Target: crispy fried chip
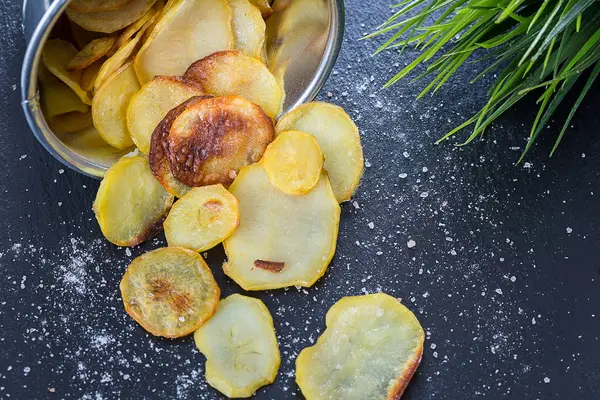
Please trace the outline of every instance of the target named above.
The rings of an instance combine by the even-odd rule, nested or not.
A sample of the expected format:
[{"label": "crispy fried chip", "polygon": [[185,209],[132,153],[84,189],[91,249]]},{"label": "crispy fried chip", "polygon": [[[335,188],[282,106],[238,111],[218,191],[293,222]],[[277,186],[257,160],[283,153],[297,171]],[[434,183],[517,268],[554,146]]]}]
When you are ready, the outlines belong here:
[{"label": "crispy fried chip", "polygon": [[126,118],[126,113],[127,107],[132,96],[139,91],[140,86],[134,71],[132,62],[124,66],[105,82],[97,91],[93,99],[92,110],[92,114],[95,126],[105,141],[112,146],[119,149],[124,149],[130,147],[133,143],[127,127]]},{"label": "crispy fried chip", "polygon": [[123,7],[133,0],[72,0],[69,4],[69,8],[80,13],[89,13],[100,12],[104,11],[117,10]]},{"label": "crispy fried chip", "polygon": [[241,218],[239,227],[224,243],[228,260],[223,266],[223,271],[245,290],[264,290],[296,285],[310,287],[324,274],[335,251],[340,215],[340,207],[336,200],[326,175],[322,174],[318,183],[308,194],[301,196],[291,196],[285,194],[271,185],[262,163],[243,168],[230,188],[231,193],[238,198]]},{"label": "crispy fried chip", "polygon": [[330,104],[319,102],[314,102],[300,106],[284,116],[278,122],[276,128],[278,133],[290,130],[297,130],[309,133],[316,138],[325,157],[324,169],[328,172],[334,192],[339,203],[350,199],[361,179],[364,167],[363,153],[358,129],[350,117],[339,107]]},{"label": "crispy fried chip", "polygon": [[96,91],[104,84],[106,80],[124,65],[132,56],[139,47],[141,39],[141,35],[138,35],[124,45],[113,55],[106,60],[102,65],[97,75],[96,80],[94,83],[94,90]]},{"label": "crispy fried chip", "polygon": [[65,114],[57,115],[49,119],[48,124],[50,128],[55,134],[70,133],[74,133],[93,126],[93,120],[90,112],[71,112]]},{"label": "crispy fried chip", "polygon": [[421,360],[424,341],[424,331],[413,313],[392,296],[382,293],[343,298],[330,309],[326,317],[327,328],[319,338],[316,345],[302,350],[296,361],[296,380],[306,399],[385,400],[394,400],[400,398]]},{"label": "crispy fried chip", "polygon": [[144,45],[138,54],[135,61],[135,70],[142,85],[158,75],[175,76],[181,76],[192,63],[216,51],[229,49],[233,48],[234,42],[232,26],[232,10],[226,0],[183,0],[173,3],[155,27]]},{"label": "crispy fried chip", "polygon": [[175,247],[154,250],[135,259],[129,266],[119,285],[126,311],[132,317],[145,329],[153,335],[171,338],[183,337],[192,333],[214,314],[219,301],[220,290],[209,268],[199,254],[190,250]]},{"label": "crispy fried chip", "polygon": [[127,123],[129,131],[134,142],[140,151],[145,154],[149,154],[152,134],[158,124],[166,115],[168,111],[181,104],[190,98],[196,96],[203,96],[204,90],[198,83],[179,77],[173,77],[157,76],[142,87],[140,91],[133,96],[127,109]]},{"label": "crispy fried chip", "polygon": [[189,186],[201,186],[219,183],[229,185],[234,179],[238,171],[243,167],[258,161],[262,156],[267,145],[272,141],[274,131],[272,122],[257,105],[237,96],[228,96],[210,98],[190,105],[178,116],[171,127],[167,140],[168,144],[168,159],[174,176],[183,183]]},{"label": "crispy fried chip", "polygon": [[121,32],[115,42],[111,50],[112,55],[113,54],[118,51],[121,47],[132,39],[138,32],[144,28],[147,23],[151,23],[157,12],[154,7],[149,10],[138,20],[130,25]]},{"label": "crispy fried chip", "polygon": [[176,202],[164,223],[165,235],[169,246],[179,246],[202,252],[212,248],[231,235],[239,225],[239,211],[237,199],[220,184],[218,185],[206,186],[198,188],[194,188],[188,193]]},{"label": "crispy fried chip", "polygon": [[48,119],[63,114],[74,112],[85,113],[89,110],[89,106],[83,103],[79,97],[75,93],[72,89],[52,75],[41,65],[39,76],[41,84],[41,98],[42,108],[44,112],[44,116]]},{"label": "crispy fried chip", "polygon": [[317,141],[312,135],[298,131],[288,131],[280,134],[266,149],[262,161],[266,172],[272,185],[287,194],[294,195],[302,195],[308,193],[317,183],[320,179],[324,158]]},{"label": "crispy fried chip", "polygon": [[97,131],[92,125],[91,121],[91,117],[88,113],[89,119],[89,126],[82,130],[78,130],[73,133],[64,133],[59,135],[60,139],[69,149],[99,165],[111,166],[123,156],[132,150],[131,149],[119,150],[107,144],[101,137]]},{"label": "crispy fried chip", "polygon": [[69,71],[67,67],[69,63],[77,54],[77,49],[71,43],[57,39],[51,39],[46,42],[42,54],[42,61],[47,70],[71,88],[77,95],[83,103],[90,105],[92,102],[88,93],[82,89],[79,83],[81,78],[81,71]]},{"label": "crispy fried chip", "polygon": [[69,70],[81,70],[88,67],[108,54],[108,53],[113,46],[116,40],[116,37],[110,36],[105,37],[93,40],[77,53],[75,57],[69,62],[68,67]]},{"label": "crispy fried chip", "polygon": [[134,156],[132,157],[125,157],[120,160],[107,171],[100,185],[93,207],[100,227],[105,237],[111,242],[120,246],[135,246],[156,235],[162,230],[162,223],[173,203],[173,196],[167,193],[160,184],[153,176],[146,158],[142,156]]},{"label": "crispy fried chip", "polygon": [[235,44],[235,48],[241,51],[247,55],[260,60],[265,40],[266,24],[262,17],[259,9],[248,0],[228,0],[233,12],[233,28]]},{"label": "crispy fried chip", "polygon": [[237,50],[217,52],[192,64],[185,74],[186,78],[199,82],[209,93],[217,96],[238,95],[260,106],[269,117],[274,118],[280,113],[284,95],[283,90],[273,75],[261,61],[248,56]]},{"label": "crispy fried chip", "polygon": [[138,20],[153,6],[156,0],[132,0],[122,7],[114,10],[103,11],[99,12],[87,13],[78,12],[71,8],[67,8],[66,13],[71,20],[85,29],[89,31],[108,33],[112,33],[124,28]]},{"label": "crispy fried chip", "polygon": [[250,2],[254,5],[261,11],[262,15],[263,18],[266,19],[272,15],[273,11],[269,2],[269,0],[250,0]]},{"label": "crispy fried chip", "polygon": [[275,380],[280,363],[280,355],[272,318],[267,308],[261,300],[235,294],[219,302],[215,315],[198,329],[193,336],[197,347],[206,357],[206,378],[208,383],[229,398],[251,397],[260,387],[270,384]]},{"label": "crispy fried chip", "polygon": [[80,83],[83,90],[90,91],[94,90],[94,86],[100,71],[103,65],[106,60],[102,58],[83,70],[82,69],[82,74]]},{"label": "crispy fried chip", "polygon": [[71,37],[78,49],[82,49],[83,48],[94,39],[97,39],[105,36],[104,33],[88,31],[72,21],[68,19],[71,33]]}]

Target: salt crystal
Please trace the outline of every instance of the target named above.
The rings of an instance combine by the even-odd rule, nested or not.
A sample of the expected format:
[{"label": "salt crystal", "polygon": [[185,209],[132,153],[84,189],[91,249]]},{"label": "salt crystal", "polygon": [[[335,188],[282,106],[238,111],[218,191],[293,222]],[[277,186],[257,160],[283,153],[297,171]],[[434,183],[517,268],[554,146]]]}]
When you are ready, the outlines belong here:
[{"label": "salt crystal", "polygon": [[496,288],[498,289],[495,289],[495,292],[498,294],[502,295],[503,293],[501,289],[500,288]]},{"label": "salt crystal", "polygon": [[572,233],[573,229],[569,227],[567,227],[566,230],[567,233],[570,234]]},{"label": "salt crystal", "polygon": [[125,254],[129,257],[132,255],[131,250],[128,248],[125,249]]},{"label": "salt crystal", "polygon": [[407,174],[406,173],[403,173],[399,174],[399,176],[402,180],[403,179],[407,177]]},{"label": "salt crystal", "polygon": [[64,169],[60,169],[58,170],[59,174],[63,174],[65,172]]},{"label": "salt crystal", "polygon": [[416,246],[416,242],[412,239],[407,242],[407,247],[410,248],[414,248]]},{"label": "salt crystal", "polygon": [[543,380],[545,384],[551,383],[550,382],[550,378],[546,377],[545,376]]},{"label": "salt crystal", "polygon": [[359,209],[360,207],[357,201],[353,201],[352,204],[354,207],[354,208]]},{"label": "salt crystal", "polygon": [[533,317],[531,321],[532,325],[535,325],[537,322],[535,317]]},{"label": "salt crystal", "polygon": [[403,151],[403,155],[405,158],[409,158],[410,157],[409,153],[405,151],[404,153]]},{"label": "salt crystal", "polygon": [[425,172],[423,173],[428,172],[428,168],[427,167],[423,167],[422,170],[422,172]]},{"label": "salt crystal", "polygon": [[420,195],[421,198],[425,198],[428,197],[428,192],[422,192]]},{"label": "salt crystal", "polygon": [[365,166],[366,168],[370,168],[372,165],[369,161],[365,161]]},{"label": "salt crystal", "polygon": [[373,222],[369,222],[367,225],[370,229],[374,229],[374,224]]}]

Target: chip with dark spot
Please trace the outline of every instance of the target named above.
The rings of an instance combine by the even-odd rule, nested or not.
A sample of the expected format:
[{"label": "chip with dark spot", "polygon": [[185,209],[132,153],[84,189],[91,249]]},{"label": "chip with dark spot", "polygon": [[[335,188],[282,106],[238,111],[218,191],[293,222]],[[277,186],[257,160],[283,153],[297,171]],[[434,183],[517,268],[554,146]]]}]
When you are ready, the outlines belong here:
[{"label": "chip with dark spot", "polygon": [[255,260],[254,262],[254,266],[261,269],[276,273],[281,272],[284,268],[286,263],[282,262],[278,262],[261,260]]}]

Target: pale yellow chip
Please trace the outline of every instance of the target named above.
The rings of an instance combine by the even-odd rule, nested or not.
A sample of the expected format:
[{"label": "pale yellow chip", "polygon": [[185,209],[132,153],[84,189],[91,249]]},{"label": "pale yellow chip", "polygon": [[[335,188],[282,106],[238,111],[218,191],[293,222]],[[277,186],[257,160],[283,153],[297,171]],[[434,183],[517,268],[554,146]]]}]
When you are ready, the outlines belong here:
[{"label": "pale yellow chip", "polygon": [[169,246],[178,246],[188,248],[200,252],[208,250],[220,243],[232,234],[239,225],[239,209],[237,199],[221,185],[203,186],[205,187],[194,188],[175,203],[164,223],[165,235]]},{"label": "pale yellow chip", "polygon": [[236,49],[241,51],[247,55],[260,60],[265,41],[266,24],[262,17],[259,9],[248,0],[228,0],[233,12],[233,29]]},{"label": "pale yellow chip", "polygon": [[254,5],[261,11],[263,19],[264,18],[265,19],[271,16],[273,12],[273,10],[271,7],[269,0],[250,0],[250,2]]},{"label": "pale yellow chip", "polygon": [[215,314],[195,332],[194,337],[197,348],[206,356],[206,379],[209,384],[229,398],[243,398],[252,396],[260,387],[270,384],[275,380],[280,363],[280,354],[272,318],[267,308],[261,300],[237,294],[234,294],[220,301]]},{"label": "pale yellow chip", "polygon": [[133,0],[72,0],[69,4],[69,8],[81,13],[90,13],[106,11],[113,10],[117,10],[123,7]]},{"label": "pale yellow chip", "polygon": [[132,138],[134,142],[140,151],[145,154],[149,154],[151,138],[154,131],[161,120],[166,116],[167,112],[192,97],[197,96],[203,96],[204,90],[199,84],[180,77],[173,77],[157,76],[142,87],[132,98],[127,109],[127,125]]},{"label": "pale yellow chip", "polygon": [[237,50],[217,52],[192,64],[184,76],[188,79],[198,82],[206,89],[207,93],[217,96],[238,95],[260,106],[268,117],[274,118],[280,113],[284,95],[282,88],[267,67],[259,60],[248,56]]},{"label": "pale yellow chip", "polygon": [[132,0],[125,5],[117,9],[90,13],[79,12],[71,8],[67,8],[66,13],[71,20],[85,29],[89,31],[108,33],[112,33],[122,29],[140,19],[154,4],[157,0]]},{"label": "pale yellow chip", "polygon": [[135,61],[135,67],[139,80],[143,84],[149,81],[155,76],[159,75],[172,76],[181,76],[192,63],[216,51],[229,49],[233,48],[234,42],[232,26],[232,11],[227,0],[180,0],[172,5],[154,28],[148,39],[137,55]]},{"label": "pale yellow chip", "polygon": [[71,150],[91,161],[100,165],[112,165],[132,149],[119,150],[114,148],[106,143],[92,125],[91,120],[91,116],[89,116],[89,124],[86,128],[68,133],[59,134],[61,141]]},{"label": "pale yellow chip", "polygon": [[288,286],[312,286],[325,272],[335,252],[340,214],[340,207],[336,200],[326,175],[322,174],[318,183],[308,194],[301,196],[289,196],[271,185],[262,163],[243,168],[229,189],[239,202],[240,214],[240,227],[223,243],[228,259],[223,266],[223,271],[245,290],[262,290],[280,288]]},{"label": "pale yellow chip", "polygon": [[75,133],[93,126],[93,120],[90,112],[72,112],[52,117],[47,121],[50,128],[55,134],[70,133]]},{"label": "pale yellow chip", "polygon": [[321,176],[324,158],[317,142],[313,135],[298,131],[288,131],[280,134],[267,148],[263,156],[262,162],[271,184],[283,192],[290,195],[303,195],[309,192],[317,183]]},{"label": "pale yellow chip", "polygon": [[277,123],[276,128],[278,134],[290,130],[298,130],[314,135],[325,157],[324,168],[328,173],[336,197],[340,203],[349,200],[360,182],[364,168],[363,152],[358,129],[352,120],[342,108],[326,103],[315,102],[302,105],[282,117]]},{"label": "pale yellow chip", "polygon": [[149,166],[148,159],[142,156],[126,156],[108,169],[101,183],[93,206],[97,220],[104,235],[110,242],[120,246],[135,246],[154,236],[162,231],[162,223],[173,203],[173,196],[166,192],[159,182],[155,179]]},{"label": "pale yellow chip", "polygon": [[83,103],[73,90],[64,83],[52,75],[41,66],[39,77],[42,86],[41,91],[41,102],[45,117],[49,119],[56,116],[73,112],[84,113],[89,112],[89,106]]},{"label": "pale yellow chip", "polygon": [[113,55],[104,62],[99,70],[94,83],[94,91],[97,91],[105,82],[105,81],[129,61],[139,47],[141,36],[137,36],[124,45]]},{"label": "pale yellow chip", "polygon": [[67,66],[73,58],[78,54],[77,50],[71,43],[57,39],[50,39],[45,44],[42,53],[42,60],[44,65],[49,72],[70,87],[77,95],[83,103],[90,105],[92,101],[88,93],[80,87],[81,71],[70,71]]},{"label": "pale yellow chip", "polygon": [[69,70],[81,70],[90,66],[97,61],[106,56],[116,42],[116,37],[112,36],[107,36],[102,38],[94,39],[75,55],[75,57],[69,62],[68,67]]},{"label": "pale yellow chip", "polygon": [[88,92],[93,91],[96,80],[103,65],[106,60],[104,58],[95,62],[83,70],[82,71],[81,82],[80,82],[82,89],[88,91]]},{"label": "pale yellow chip", "polygon": [[130,147],[133,143],[127,127],[126,118],[127,107],[132,96],[140,90],[140,86],[134,71],[132,62],[124,66],[111,77],[98,89],[93,98],[92,113],[95,127],[106,142],[112,146],[119,149],[124,149]]},{"label": "pale yellow chip", "polygon": [[111,51],[112,55],[116,52],[124,45],[128,42],[150,21],[154,18],[157,12],[154,7],[149,10],[139,19],[130,25],[121,32],[116,40]]},{"label": "pale yellow chip", "polygon": [[328,312],[326,318],[327,328],[319,338],[314,346],[302,350],[296,361],[296,381],[306,399],[383,400],[395,400],[400,398],[421,360],[424,341],[424,331],[413,313],[393,297],[382,293],[368,295],[342,298]]},{"label": "pale yellow chip", "polygon": [[175,338],[186,336],[192,333],[214,314],[219,301],[220,290],[209,268],[202,257],[197,253],[187,249],[171,247],[158,249],[144,254],[133,261],[129,266],[120,284],[121,294],[126,311],[146,330],[156,336]]}]

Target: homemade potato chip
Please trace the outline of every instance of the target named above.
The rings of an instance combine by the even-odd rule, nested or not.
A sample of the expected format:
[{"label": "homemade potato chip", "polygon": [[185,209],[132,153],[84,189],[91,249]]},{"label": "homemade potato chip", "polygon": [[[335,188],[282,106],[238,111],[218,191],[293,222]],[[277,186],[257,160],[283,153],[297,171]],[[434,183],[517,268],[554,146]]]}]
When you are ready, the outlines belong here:
[{"label": "homemade potato chip", "polygon": [[272,15],[273,11],[269,2],[269,0],[250,0],[250,2],[254,5],[261,11],[262,15],[263,18],[266,19]]},{"label": "homemade potato chip", "polygon": [[124,28],[138,20],[153,6],[156,0],[132,0],[118,9],[96,12],[79,12],[72,8],[67,8],[66,13],[71,20],[85,29],[89,31],[100,32],[109,34],[115,32]]},{"label": "homemade potato chip", "polygon": [[91,116],[89,116],[90,125],[82,130],[79,130],[73,133],[66,133],[58,135],[62,142],[71,150],[91,161],[97,164],[109,166],[114,164],[120,158],[132,150],[131,149],[119,150],[107,144],[101,137],[95,128],[91,124]]},{"label": "homemade potato chip", "polygon": [[308,193],[317,183],[321,176],[324,158],[317,141],[312,135],[298,131],[288,131],[280,134],[267,148],[263,157],[262,162],[271,184],[283,192],[290,195],[302,195]]},{"label": "homemade potato chip", "polygon": [[314,102],[301,105],[281,118],[276,125],[277,134],[290,130],[297,130],[309,133],[315,137],[325,157],[324,169],[328,172],[334,192],[339,202],[349,200],[357,187],[362,176],[364,165],[363,155],[358,128],[342,108],[330,104],[319,102]]},{"label": "homemade potato chip", "polygon": [[135,61],[135,70],[142,85],[158,75],[175,76],[181,76],[192,63],[216,51],[229,49],[233,48],[234,42],[232,26],[232,11],[227,0],[180,0],[171,6],[154,28],[148,39],[137,55]]},{"label": "homemade potato chip", "polygon": [[84,113],[89,111],[89,106],[83,103],[79,97],[75,93],[72,89],[52,75],[41,65],[39,76],[40,82],[42,86],[41,95],[41,102],[45,117],[49,119],[55,116],[73,112]]},{"label": "homemade potato chip", "polygon": [[280,355],[272,318],[267,308],[261,300],[235,294],[220,301],[215,314],[195,332],[194,337],[197,348],[206,356],[206,379],[211,386],[230,398],[240,398],[252,396],[260,387],[270,384],[275,380],[280,363]]},{"label": "homemade potato chip", "polygon": [[69,8],[81,13],[90,13],[113,10],[116,10],[126,5],[133,0],[72,0],[69,4]]},{"label": "homemade potato chip", "polygon": [[42,61],[46,69],[53,75],[62,81],[74,91],[84,104],[91,105],[91,99],[88,93],[82,89],[79,83],[81,78],[81,72],[68,70],[68,65],[78,52],[76,48],[71,43],[57,39],[50,39],[45,44],[42,53]]},{"label": "homemade potato chip", "polygon": [[149,154],[150,150],[150,144],[153,132],[159,123],[166,115],[168,111],[181,104],[190,98],[196,96],[200,96],[204,94],[204,90],[198,83],[179,77],[173,77],[157,76],[146,84],[132,97],[127,110],[127,125],[132,138],[134,142],[140,151],[145,154]]},{"label": "homemade potato chip", "polygon": [[162,230],[162,222],[170,209],[173,202],[173,196],[167,193],[153,175],[146,158],[142,156],[134,156],[130,157],[124,157],[108,169],[100,185],[93,207],[97,219],[104,236],[111,242],[119,246],[135,246],[156,235]]},{"label": "homemade potato chip", "polygon": [[116,42],[116,37],[110,36],[105,37],[93,40],[77,53],[73,59],[69,62],[68,67],[69,70],[81,70],[88,67],[108,54],[110,50]]},{"label": "homemade potato chip", "polygon": [[72,112],[52,117],[47,121],[50,128],[55,134],[68,133],[74,133],[93,126],[93,120],[90,112]]},{"label": "homemade potato chip", "polygon": [[98,32],[94,32],[88,31],[72,21],[68,19],[71,33],[71,37],[75,44],[78,49],[82,49],[89,43],[93,40],[104,37],[105,34]]},{"label": "homemade potato chip", "polygon": [[156,13],[155,6],[149,10],[139,19],[135,22],[130,25],[121,32],[115,42],[111,50],[113,54],[121,48],[125,44],[131,40],[149,21],[155,17]]},{"label": "homemade potato chip", "polygon": [[301,196],[289,196],[271,185],[262,163],[243,168],[230,188],[231,193],[238,199],[240,211],[240,226],[224,243],[228,260],[223,266],[223,271],[245,290],[262,290],[280,288],[288,286],[312,286],[325,272],[335,252],[340,214],[340,206],[336,200],[326,175],[322,174],[318,183],[308,194]]},{"label": "homemade potato chip", "polygon": [[126,311],[132,317],[146,330],[154,335],[169,338],[177,338],[191,334],[213,315],[219,302],[220,290],[208,266],[199,254],[190,250],[174,247],[157,249],[142,255],[134,260],[129,266],[119,285]]},{"label": "homemade potato chip", "polygon": [[282,88],[267,67],[259,60],[248,56],[237,50],[217,52],[192,64],[184,76],[201,84],[208,93],[218,96],[238,95],[260,106],[269,117],[273,118],[277,116],[281,110],[284,94]]},{"label": "homemade potato chip", "polygon": [[93,89],[99,73],[106,59],[102,58],[83,70],[82,69],[82,74],[80,84],[83,90],[92,91]]},{"label": "homemade potato chip", "polygon": [[134,71],[132,62],[124,66],[111,77],[98,89],[93,98],[92,113],[94,124],[100,134],[107,143],[116,148],[120,149],[124,149],[131,146],[133,142],[127,128],[126,117],[126,113],[127,107],[132,96],[139,91],[140,86]]},{"label": "homemade potato chip", "polygon": [[237,199],[220,184],[218,185],[206,186],[198,188],[194,188],[188,193],[175,203],[164,223],[165,235],[169,246],[179,246],[202,252],[212,248],[231,235],[239,225],[239,211]]},{"label": "homemade potato chip", "polygon": [[272,122],[258,105],[236,96],[210,98],[188,105],[182,113],[173,122],[167,138],[167,154],[171,170],[177,179],[188,186],[202,186],[220,183],[228,186],[233,181],[238,171],[243,167],[258,161],[262,156],[267,145],[272,141],[274,131]]},{"label": "homemade potato chip", "polygon": [[228,0],[233,12],[233,28],[235,48],[241,51],[247,55],[260,60],[265,38],[266,24],[262,17],[259,9],[248,0]]},{"label": "homemade potato chip", "polygon": [[326,314],[327,328],[319,338],[314,346],[302,350],[296,361],[296,381],[307,400],[317,399],[376,400],[399,399],[420,363],[424,340],[424,332],[414,314],[393,297],[382,293],[368,295],[342,298]]},{"label": "homemade potato chip", "polygon": [[132,56],[138,48],[141,40],[141,35],[138,35],[124,45],[113,55],[106,60],[102,65],[97,75],[96,80],[94,83],[94,91],[97,91],[105,82],[112,75],[124,65]]}]

